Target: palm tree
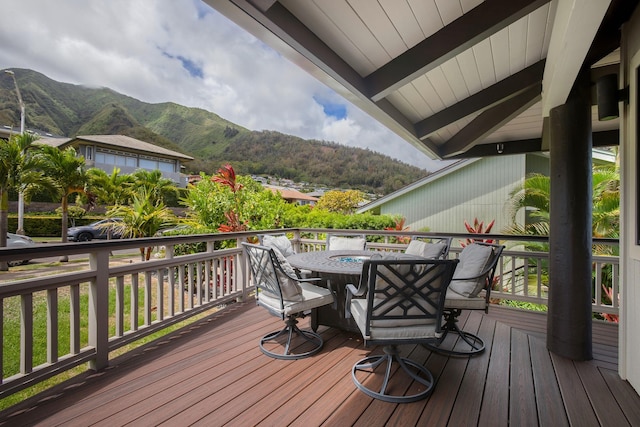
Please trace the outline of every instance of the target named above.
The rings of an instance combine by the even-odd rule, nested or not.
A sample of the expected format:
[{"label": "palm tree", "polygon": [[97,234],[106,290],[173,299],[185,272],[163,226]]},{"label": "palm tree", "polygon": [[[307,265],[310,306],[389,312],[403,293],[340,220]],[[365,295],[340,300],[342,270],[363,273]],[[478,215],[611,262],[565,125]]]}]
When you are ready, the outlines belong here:
[{"label": "palm tree", "polygon": [[[38,146],[32,144],[40,137],[29,133],[23,133],[11,137],[8,141],[0,140],[0,247],[6,247],[6,242],[8,226],[9,191],[23,192],[28,199],[29,191],[40,185],[44,185],[47,181],[40,170],[39,156],[31,155],[38,150]],[[8,267],[7,263],[2,262],[0,266],[0,271],[6,271]]]},{"label": "palm tree", "polygon": [[58,148],[50,146],[42,146],[42,157],[44,170],[49,179],[51,180],[53,193],[61,202],[62,214],[61,226],[62,230],[62,243],[67,242],[68,217],[68,200],[70,195],[75,194],[84,194],[87,181],[87,176],[84,168],[85,162],[83,156],[77,156],[74,148],[70,147],[64,150],[59,150]]},{"label": "palm tree", "polygon": [[103,170],[96,168],[92,168],[86,171],[89,181],[89,191],[96,197],[98,202],[105,205],[113,206],[127,203],[131,199],[132,188],[134,184],[134,177],[129,174],[120,174],[120,168],[114,168],[110,175]]},{"label": "palm tree", "polygon": [[132,173],[136,188],[144,188],[147,194],[154,200],[161,200],[164,202],[166,197],[171,194],[177,194],[178,190],[175,184],[172,180],[163,177],[161,171],[157,170],[146,170],[140,169]]},{"label": "palm tree", "polygon": [[[116,205],[107,212],[107,216],[123,218],[121,222],[114,227],[114,231],[126,238],[152,237],[160,230],[176,224],[177,220],[173,212],[162,203],[154,200],[152,195],[148,193],[146,189],[142,188],[132,196],[132,203],[129,205]],[[152,252],[153,247],[140,247],[141,260],[149,260]]]},{"label": "palm tree", "polygon": [[[512,234],[548,235],[549,231],[550,187],[550,177],[539,174],[533,174],[526,178],[523,184],[517,187],[511,192],[507,207],[514,224],[507,229],[507,233]],[[592,232],[594,237],[619,237],[619,224],[620,180],[619,173],[614,166],[595,166],[593,170],[592,180],[593,218],[593,228]],[[523,208],[526,212],[525,225],[515,224],[517,213]]]},{"label": "palm tree", "polygon": [[593,179],[593,237],[604,237],[619,238],[620,197],[620,178],[619,173],[614,166],[600,166],[594,168]]}]

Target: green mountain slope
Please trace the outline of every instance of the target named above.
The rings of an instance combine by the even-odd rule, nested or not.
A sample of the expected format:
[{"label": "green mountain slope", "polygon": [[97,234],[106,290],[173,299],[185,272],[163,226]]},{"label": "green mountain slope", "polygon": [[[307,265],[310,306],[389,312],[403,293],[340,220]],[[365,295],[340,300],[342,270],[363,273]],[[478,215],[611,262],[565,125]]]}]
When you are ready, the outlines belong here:
[{"label": "green mountain slope", "polygon": [[[334,187],[354,188],[381,193],[388,193],[425,176],[428,172],[371,151],[324,142],[306,140],[277,132],[253,132],[202,109],[185,107],[174,103],[149,104],[106,88],[93,88],[57,82],[33,70],[13,69],[26,107],[26,127],[68,137],[91,134],[123,134],[189,155],[197,159],[186,165],[186,172],[213,174],[223,163],[230,162],[238,173],[265,174]],[[0,78],[0,125],[18,126],[20,118],[13,80]]]}]

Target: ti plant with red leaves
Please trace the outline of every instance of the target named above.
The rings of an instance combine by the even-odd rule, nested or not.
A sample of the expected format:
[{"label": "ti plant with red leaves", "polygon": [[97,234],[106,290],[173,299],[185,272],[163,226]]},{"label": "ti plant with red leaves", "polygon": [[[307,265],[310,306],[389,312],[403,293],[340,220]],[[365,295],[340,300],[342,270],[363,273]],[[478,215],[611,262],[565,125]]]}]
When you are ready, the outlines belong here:
[{"label": "ti plant with red leaves", "polygon": [[[405,231],[409,230],[409,227],[404,227],[405,221],[405,217],[400,217],[402,218],[396,218],[394,219],[395,225],[394,227],[385,227],[385,230],[396,231]],[[410,242],[411,238],[408,236],[397,236],[395,237],[398,243],[407,244]]]},{"label": "ti plant with red leaves", "polygon": [[[469,233],[474,234],[488,234],[492,228],[495,223],[495,219],[485,226],[483,221],[479,221],[475,218],[472,226],[465,219],[464,223],[465,227]],[[493,243],[495,241],[492,239],[469,239],[460,242],[461,246],[464,247],[475,242]]]},{"label": "ti plant with red leaves", "polygon": [[[614,295],[613,294],[613,288],[609,287],[604,284],[602,284],[602,288],[606,298],[608,298],[609,302],[613,302]],[[605,320],[611,322],[618,323],[619,321],[619,316],[615,314],[613,314],[603,313],[602,315]]]},{"label": "ti plant with red leaves", "polygon": [[247,222],[241,219],[240,208],[239,191],[244,187],[241,183],[237,181],[235,172],[233,168],[230,164],[226,164],[218,170],[218,174],[211,178],[212,181],[220,184],[230,189],[233,195],[233,206],[229,211],[224,214],[227,221],[227,224],[221,224],[218,229],[221,232],[225,232],[244,231],[248,229]]}]

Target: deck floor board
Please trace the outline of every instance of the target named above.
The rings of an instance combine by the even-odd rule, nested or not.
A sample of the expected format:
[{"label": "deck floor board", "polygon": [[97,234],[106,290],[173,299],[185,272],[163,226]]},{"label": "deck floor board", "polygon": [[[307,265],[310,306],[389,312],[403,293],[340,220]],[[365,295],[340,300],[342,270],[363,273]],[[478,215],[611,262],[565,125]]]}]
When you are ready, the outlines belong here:
[{"label": "deck floor board", "polygon": [[[545,347],[546,317],[544,313],[531,313],[500,307],[491,308],[489,314],[464,313],[460,320],[463,329],[478,333],[485,341],[486,351],[475,357],[447,357],[433,352],[422,346],[403,346],[401,352],[431,369],[437,381],[433,394],[425,400],[408,404],[393,404],[372,399],[357,390],[351,379],[351,368],[358,359],[383,351],[380,347],[366,348],[358,334],[325,327],[318,329],[325,341],[323,351],[311,357],[294,361],[275,360],[262,354],[258,346],[259,337],[282,327],[282,321],[251,303],[233,305],[188,327],[113,360],[109,368],[101,372],[84,374],[0,413],[0,426],[102,425],[106,426],[133,425],[261,425],[340,426],[473,425],[501,426],[512,425],[640,425],[640,397],[617,373],[617,325],[594,323],[594,359],[586,362],[574,362],[550,353]],[[399,381],[393,386],[413,390],[416,384]],[[374,385],[380,378],[370,377],[364,381]],[[300,326],[309,327],[308,319],[303,319]]]}]

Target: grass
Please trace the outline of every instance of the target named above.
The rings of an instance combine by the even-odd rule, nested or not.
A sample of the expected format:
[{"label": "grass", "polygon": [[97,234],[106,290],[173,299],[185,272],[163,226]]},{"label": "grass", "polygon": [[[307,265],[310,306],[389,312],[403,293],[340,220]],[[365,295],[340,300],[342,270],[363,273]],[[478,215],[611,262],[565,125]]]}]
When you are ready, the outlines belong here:
[{"label": "grass", "polygon": [[[3,305],[3,379],[20,372],[21,308],[22,301],[20,297],[4,298]],[[33,310],[33,367],[47,362],[47,299],[45,291],[34,294],[32,306]],[[0,399],[0,410],[6,409],[51,387],[86,371],[86,366],[82,365],[21,391]],[[58,293],[58,308],[57,312],[59,356],[69,353],[70,343],[70,301],[68,289],[60,289]],[[168,334],[180,328],[195,322],[217,310],[212,309],[120,348],[109,355],[111,359]],[[88,284],[80,286],[81,347],[88,345]],[[110,336],[115,335],[115,289],[113,281],[109,295],[110,329]],[[131,283],[125,283],[125,289],[124,293],[125,319],[129,318],[131,307],[130,301],[131,289]],[[143,324],[144,318],[141,307],[137,307],[139,324]],[[138,289],[139,301],[143,301],[144,295],[144,286]],[[152,288],[155,294],[155,285]]]}]

